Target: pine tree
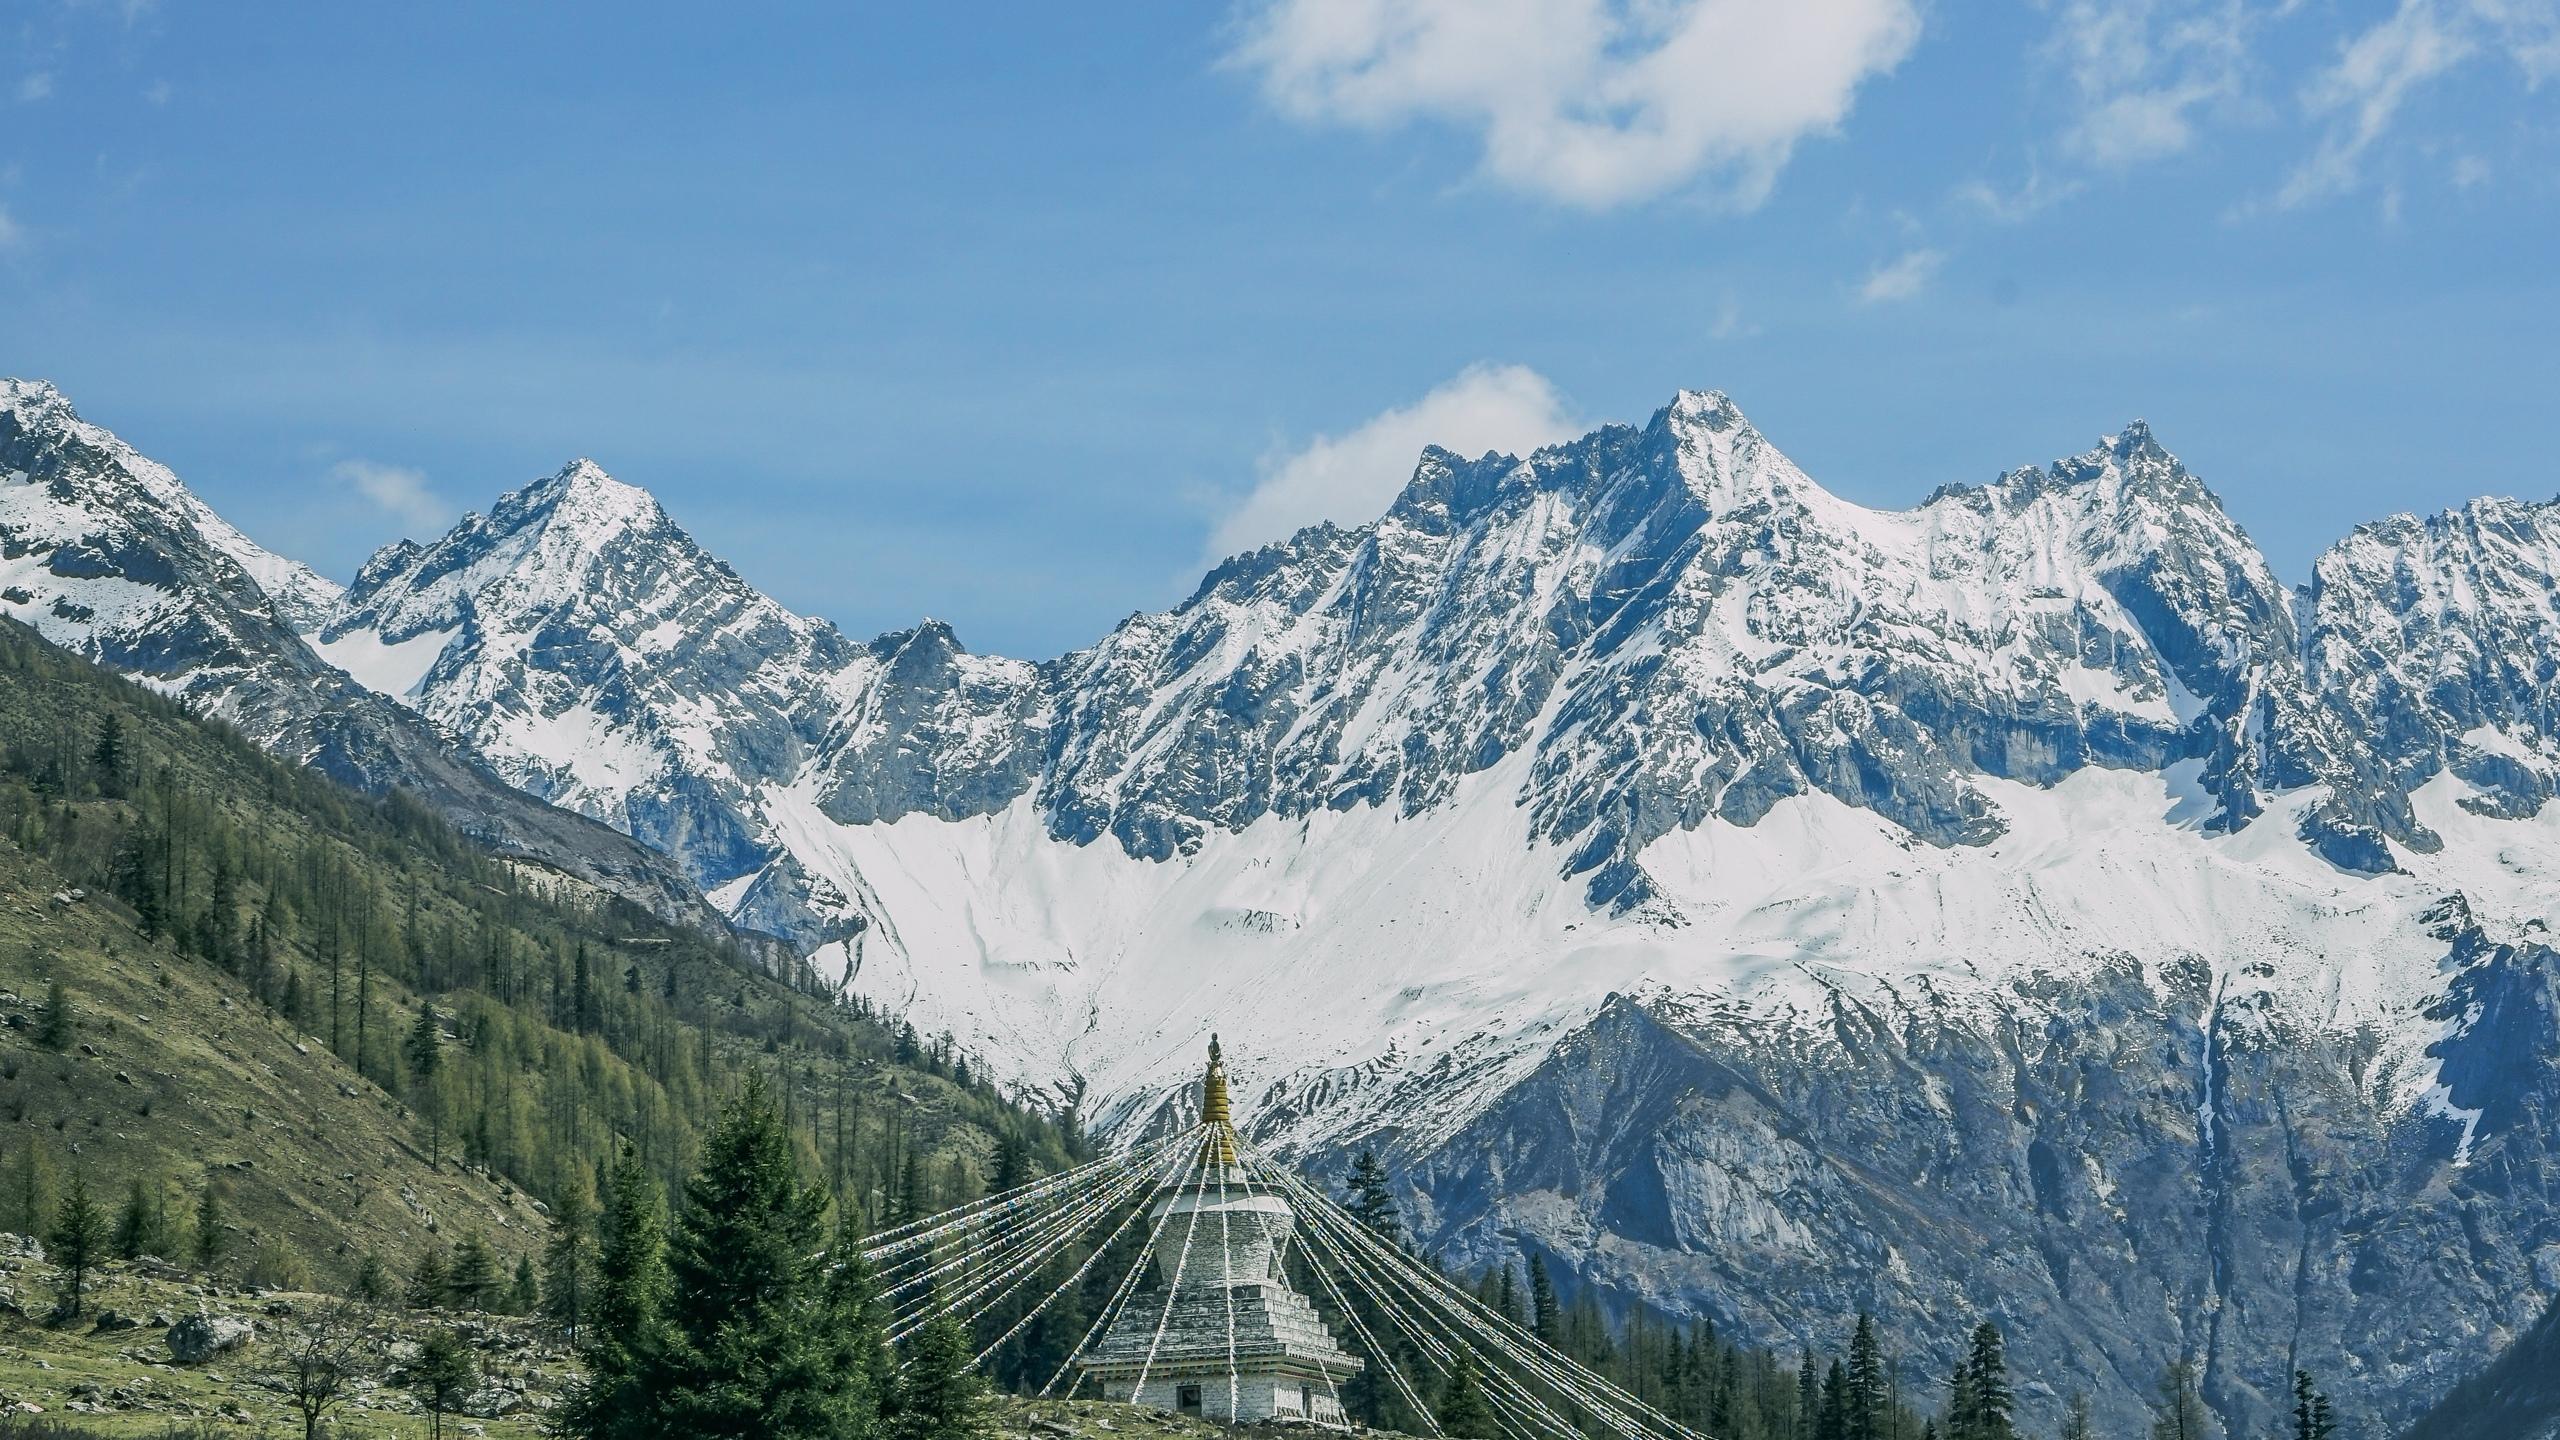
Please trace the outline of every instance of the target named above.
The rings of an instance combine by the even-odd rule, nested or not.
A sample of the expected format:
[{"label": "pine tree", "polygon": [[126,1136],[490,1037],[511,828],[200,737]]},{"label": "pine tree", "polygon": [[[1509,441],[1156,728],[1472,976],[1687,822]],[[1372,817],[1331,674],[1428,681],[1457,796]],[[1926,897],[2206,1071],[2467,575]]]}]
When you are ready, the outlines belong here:
[{"label": "pine tree", "polygon": [[446,1286],[447,1297],[454,1308],[475,1312],[488,1310],[501,1284],[498,1260],[485,1238],[478,1230],[466,1233],[454,1251]]},{"label": "pine tree", "polygon": [[137,1259],[151,1248],[150,1205],[142,1177],[136,1176],[130,1180],[127,1195],[113,1230],[112,1251],[118,1258],[128,1261]]},{"label": "pine tree", "polygon": [[127,792],[129,764],[128,749],[122,718],[117,711],[108,708],[101,717],[98,734],[89,757],[95,771],[100,795],[112,799],[123,798]]},{"label": "pine tree", "polygon": [[[802,1183],[782,1116],[762,1073],[755,1073],[705,1142],[701,1168],[685,1187],[685,1207],[668,1254],[674,1295],[668,1312],[677,1338],[664,1418],[673,1433],[707,1437],[828,1437],[854,1426],[876,1405],[862,1379],[831,1363],[839,1352],[825,1255],[827,1198],[821,1186]],[[964,1371],[971,1349],[964,1331],[959,1340]]]},{"label": "pine tree", "polygon": [[442,1418],[477,1384],[479,1365],[470,1345],[454,1330],[440,1327],[427,1333],[420,1341],[417,1357],[409,1368],[409,1383],[427,1403],[431,1417],[431,1436],[442,1440]]},{"label": "pine tree", "polygon": [[608,1178],[582,1356],[587,1374],[570,1392],[559,1412],[561,1434],[586,1440],[649,1440],[664,1433],[659,1414],[670,1340],[666,1314],[670,1299],[663,1202],[655,1183],[627,1149]]},{"label": "pine tree", "polygon": [[1537,1337],[1550,1346],[1560,1346],[1562,1339],[1561,1314],[1557,1296],[1542,1255],[1532,1254],[1528,1266],[1532,1328]]},{"label": "pine tree", "polygon": [[406,1300],[411,1309],[440,1309],[447,1304],[451,1296],[450,1283],[451,1269],[448,1255],[442,1243],[431,1243],[420,1255],[413,1268]]},{"label": "pine tree", "polygon": [[576,1345],[588,1281],[594,1266],[593,1207],[583,1182],[565,1189],[552,1212],[550,1234],[545,1247],[545,1294],[548,1317],[562,1324],[570,1344]]},{"label": "pine tree", "polygon": [[1434,1413],[1441,1432],[1452,1440],[1498,1440],[1502,1433],[1480,1384],[1473,1358],[1462,1353],[1451,1370]]},{"label": "pine tree", "polygon": [[2313,1378],[2306,1370],[2296,1369],[2293,1380],[2294,1410],[2294,1440],[2329,1440],[2336,1430],[2329,1397],[2315,1388]]},{"label": "pine tree", "polygon": [[1795,1421],[1792,1432],[1796,1440],[1813,1440],[1821,1415],[1821,1374],[1811,1350],[1802,1350],[1797,1376],[1795,1403]]},{"label": "pine tree", "polygon": [[388,1300],[393,1292],[390,1277],[379,1255],[367,1250],[360,1257],[349,1290],[350,1297],[370,1304],[379,1304]]},{"label": "pine tree", "polygon": [[1847,1400],[1848,1408],[1844,1431],[1845,1440],[1883,1440],[1885,1419],[1891,1396],[1881,1349],[1872,1317],[1863,1310],[1857,1317],[1849,1351]]},{"label": "pine tree", "polygon": [[218,1183],[209,1171],[199,1193],[194,1219],[192,1242],[194,1264],[198,1270],[209,1272],[215,1269],[231,1249]]},{"label": "pine tree", "polygon": [[2068,1398],[2062,1427],[2057,1440],[2096,1440],[2088,1397],[2083,1393],[2075,1391]]},{"label": "pine tree", "polygon": [[420,1107],[428,1116],[430,1132],[430,1170],[439,1168],[443,1107],[438,1081],[442,1066],[442,1027],[432,1004],[421,1003],[417,1020],[403,1046],[417,1090]]},{"label": "pine tree", "polygon": [[49,982],[45,1001],[39,1015],[35,1032],[36,1043],[46,1049],[59,1052],[67,1049],[72,1042],[76,1023],[66,987],[58,977]]},{"label": "pine tree", "polygon": [[1363,1148],[1356,1157],[1347,1179],[1348,1196],[1345,1208],[1361,1225],[1390,1246],[1401,1246],[1403,1239],[1403,1228],[1388,1174],[1373,1150]]},{"label": "pine tree", "polygon": [[1845,1367],[1836,1359],[1831,1362],[1824,1377],[1818,1403],[1819,1408],[1813,1432],[1817,1440],[1847,1440],[1849,1411],[1848,1388]]},{"label": "pine tree", "polygon": [[519,1255],[505,1301],[505,1312],[512,1315],[533,1315],[539,1308],[541,1299],[537,1275],[530,1255]]},{"label": "pine tree", "polygon": [[899,1374],[888,1424],[888,1440],[973,1440],[988,1433],[983,1383],[969,1365],[971,1350],[967,1331],[955,1318],[945,1315],[928,1322],[908,1344],[904,1368]]},{"label": "pine tree", "polygon": [[83,1310],[87,1278],[100,1259],[109,1236],[107,1218],[91,1197],[83,1171],[75,1170],[60,1202],[46,1240],[50,1248],[49,1260],[63,1271],[63,1315],[76,1318]]},{"label": "pine tree", "polygon": [[1960,1390],[1965,1402],[1964,1419],[1960,1424],[1951,1409],[1948,1440],[2017,1440],[2013,1417],[2015,1399],[2006,1369],[2004,1341],[1996,1325],[1985,1319],[1972,1332],[1968,1352],[1960,1368]]},{"label": "pine tree", "polygon": [[2197,1387],[2193,1363],[2182,1356],[2166,1367],[2159,1383],[2159,1394],[2155,1406],[2151,1440],[2206,1440],[2210,1433],[2210,1423]]}]

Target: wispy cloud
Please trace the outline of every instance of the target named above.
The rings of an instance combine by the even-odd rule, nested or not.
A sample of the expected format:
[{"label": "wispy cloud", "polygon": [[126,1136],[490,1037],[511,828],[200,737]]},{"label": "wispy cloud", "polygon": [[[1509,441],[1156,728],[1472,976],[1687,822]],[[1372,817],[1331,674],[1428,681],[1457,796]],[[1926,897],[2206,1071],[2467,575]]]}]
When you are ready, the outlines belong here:
[{"label": "wispy cloud", "polygon": [[443,529],[455,512],[453,507],[430,488],[423,473],[417,469],[351,458],[337,463],[329,471],[331,478],[343,484],[417,534],[431,534]]},{"label": "wispy cloud", "polygon": [[16,99],[21,103],[36,103],[49,98],[54,92],[54,75],[49,71],[36,71],[22,77],[15,88]]},{"label": "wispy cloud", "polygon": [[2477,48],[2461,17],[2425,0],[2404,0],[2398,11],[2347,43],[2336,62],[2318,74],[2303,93],[2305,109],[2327,121],[2327,131],[2317,150],[2288,177],[2273,199],[2279,209],[2340,195],[2356,186],[2366,154],[2390,128],[2411,93],[2460,64]]},{"label": "wispy cloud", "polygon": [[1724,202],[1747,209],[1763,200],[1799,141],[1839,127],[1864,82],[1895,69],[1917,40],[1922,20],[1913,0],[1295,0],[1257,0],[1231,60],[1258,75],[1269,101],[1298,119],[1384,130],[1423,120],[1451,125],[1480,139],[1484,173],[1521,191],[1596,210],[1702,183],[1714,184]]},{"label": "wispy cloud", "polygon": [[2085,188],[2080,180],[2057,180],[2040,170],[2032,170],[2018,186],[2005,190],[1980,177],[1957,185],[1951,195],[1955,201],[2000,224],[2018,224],[2072,197]]},{"label": "wispy cloud", "polygon": [[1894,303],[1910,300],[1923,292],[1934,279],[1947,258],[1942,251],[1923,248],[1909,251],[1871,271],[1860,286],[1858,294],[1861,301],[1870,304]]},{"label": "wispy cloud", "polygon": [[5,207],[0,207],[0,253],[14,249],[22,243],[25,237],[23,229]]},{"label": "wispy cloud", "polygon": [[2047,50],[2069,76],[2078,110],[2061,135],[2064,148],[2077,158],[2101,169],[2119,169],[2183,152],[2195,142],[2204,116],[2241,96],[2250,70],[2252,42],[2259,26],[2284,7],[2283,0],[2263,6],[2246,0],[2070,0],[2059,7]]},{"label": "wispy cloud", "polygon": [[1585,428],[1549,380],[1527,366],[1473,366],[1408,405],[1391,408],[1340,434],[1324,435],[1264,459],[1257,482],[1214,528],[1205,557],[1212,561],[1285,536],[1316,522],[1367,523],[1384,511],[1408,479],[1424,446],[1433,445],[1471,456],[1491,450],[1521,455],[1581,432]]}]

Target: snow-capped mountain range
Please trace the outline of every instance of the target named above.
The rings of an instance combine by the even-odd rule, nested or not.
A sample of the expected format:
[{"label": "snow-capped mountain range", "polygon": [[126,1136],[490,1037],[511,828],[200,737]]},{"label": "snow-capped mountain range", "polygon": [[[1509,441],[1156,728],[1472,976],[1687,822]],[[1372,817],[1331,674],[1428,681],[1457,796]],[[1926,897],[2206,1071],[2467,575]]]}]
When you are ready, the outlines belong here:
[{"label": "snow-capped mountain range", "polygon": [[[1716,393],[1524,458],[1428,452],[1387,514],[1356,530],[1322,525],[1220,565],[1186,602],[1046,663],[973,656],[939,623],[861,643],[776,604],[694,543],[649,496],[581,460],[431,540],[382,549],[344,591],[256,548],[130,451],[124,488],[50,484],[20,453],[83,427],[48,389],[0,390],[0,609],[111,662],[223,705],[268,671],[224,625],[390,699],[513,785],[662,850],[735,922],[792,938],[821,968],[1112,1125],[1143,1125],[1216,1027],[1264,1135],[1316,1160],[1373,1139],[1405,1157],[1422,1233],[1459,1259],[1541,1252],[1608,1296],[1705,1309],[1768,1340],[1815,1333],[1858,1308],[2014,1318],[2031,1364],[2112,1366],[2100,1406],[2127,1412],[2169,1354],[2203,1354],[2213,1402],[2234,1425],[2263,1418],[2297,1354],[2380,1417],[2407,1416],[2455,1376],[2442,1356],[2524,1325],[2560,1287],[2560,1207],[2542,1121],[2560,1101],[2560,1008],[2546,926],[2560,883],[2560,505],[2497,500],[2360,528],[2289,591],[2209,491],[2138,423],[2081,455],[1881,512],[1827,494]],[[134,558],[153,546],[212,555],[172,577]],[[146,520],[177,539],[100,544]]]}]

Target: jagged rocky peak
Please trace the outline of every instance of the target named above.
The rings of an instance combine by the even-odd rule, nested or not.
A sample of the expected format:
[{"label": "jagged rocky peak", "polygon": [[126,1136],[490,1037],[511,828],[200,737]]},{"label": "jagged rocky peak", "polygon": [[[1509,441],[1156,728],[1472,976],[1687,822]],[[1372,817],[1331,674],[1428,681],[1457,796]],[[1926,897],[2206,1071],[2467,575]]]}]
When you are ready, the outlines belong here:
[{"label": "jagged rocky peak", "polygon": [[2416,788],[2448,769],[2470,790],[2462,805],[2521,819],[2560,791],[2560,503],[2484,498],[2424,519],[2404,514],[2362,526],[2318,559],[2303,598],[2309,678],[2329,708],[2368,732],[2402,788]]}]

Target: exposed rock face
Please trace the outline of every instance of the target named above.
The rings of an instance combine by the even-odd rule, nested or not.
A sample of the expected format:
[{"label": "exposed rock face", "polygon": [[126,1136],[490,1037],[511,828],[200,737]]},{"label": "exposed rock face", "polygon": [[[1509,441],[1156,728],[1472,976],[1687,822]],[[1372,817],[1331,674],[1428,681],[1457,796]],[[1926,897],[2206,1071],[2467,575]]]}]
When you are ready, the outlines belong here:
[{"label": "exposed rock face", "polygon": [[641,902],[662,915],[713,924],[717,919],[661,857],[611,830],[539,803],[503,782],[470,750],[320,659],[296,632],[320,624],[337,600],[337,588],[305,567],[262,550],[211,511],[167,470],[76,415],[59,393],[41,382],[0,381],[0,611],[37,627],[47,638],[203,708],[260,743],[371,794],[406,788],[461,828],[493,844]]}]

